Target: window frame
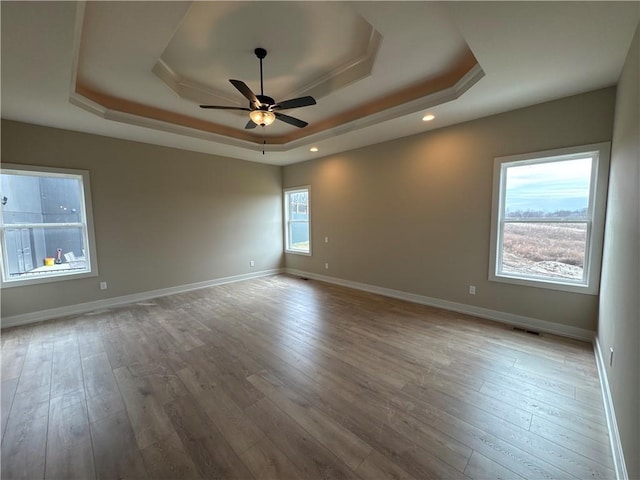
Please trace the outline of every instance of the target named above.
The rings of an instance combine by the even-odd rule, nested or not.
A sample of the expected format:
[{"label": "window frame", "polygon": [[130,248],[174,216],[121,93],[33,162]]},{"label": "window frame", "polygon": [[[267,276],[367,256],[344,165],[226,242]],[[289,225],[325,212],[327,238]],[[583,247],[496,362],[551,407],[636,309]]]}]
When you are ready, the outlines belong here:
[{"label": "window frame", "polygon": [[7,258],[5,254],[6,246],[5,230],[18,227],[31,228],[55,228],[53,224],[4,224],[1,208],[0,213],[0,288],[6,288],[19,287],[47,283],[78,279],[98,276],[98,271],[91,191],[89,171],[74,169],[3,163],[0,167],[0,174],[12,174],[51,177],[72,177],[81,179],[82,213],[83,221],[74,224],[60,223],[61,227],[74,226],[82,228],[83,238],[85,249],[84,256],[87,263],[87,270],[73,271],[62,271],[35,276],[29,276],[22,278],[7,278]]},{"label": "window frame", "polygon": [[[310,185],[303,185],[305,186],[291,187],[283,189],[284,219],[284,249],[285,253],[307,256],[312,256],[312,238],[311,215],[311,189]],[[289,203],[288,199],[290,194],[306,192],[308,200],[307,211],[308,221],[294,221],[290,220],[289,211]],[[308,251],[290,248],[291,233],[290,226],[292,222],[295,223],[307,223],[309,232],[309,246]]]},{"label": "window frame", "polygon": [[[499,282],[585,294],[597,295],[599,290],[600,274],[603,246],[605,212],[608,184],[610,153],[610,142],[599,143],[500,157],[494,159],[489,270],[489,280]],[[505,221],[506,171],[510,166],[540,164],[582,158],[586,156],[592,157],[591,178],[587,218],[575,219],[546,219],[544,223],[587,223],[583,281],[578,282],[559,279],[544,278],[500,272],[503,250],[502,246],[504,225],[511,222]],[[530,220],[517,223],[533,223],[537,220]]]}]

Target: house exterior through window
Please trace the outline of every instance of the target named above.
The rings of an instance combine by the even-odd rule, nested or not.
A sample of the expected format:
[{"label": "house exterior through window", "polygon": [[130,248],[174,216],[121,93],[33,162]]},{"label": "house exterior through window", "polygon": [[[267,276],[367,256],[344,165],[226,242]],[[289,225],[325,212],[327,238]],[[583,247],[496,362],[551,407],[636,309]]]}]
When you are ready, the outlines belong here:
[{"label": "house exterior through window", "polygon": [[89,173],[84,171],[15,165],[3,165],[0,175],[1,220],[2,282],[5,287],[97,275],[93,232],[89,196]]}]

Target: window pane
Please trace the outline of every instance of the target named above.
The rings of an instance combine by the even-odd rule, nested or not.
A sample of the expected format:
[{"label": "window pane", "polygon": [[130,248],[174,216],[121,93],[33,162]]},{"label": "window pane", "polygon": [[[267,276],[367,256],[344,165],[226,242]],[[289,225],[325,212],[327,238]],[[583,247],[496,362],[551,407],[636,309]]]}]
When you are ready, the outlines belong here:
[{"label": "window pane", "polygon": [[299,253],[310,254],[310,221],[309,198],[309,189],[304,189],[285,191],[286,217],[287,226],[286,237],[286,250]]},{"label": "window pane", "polygon": [[584,265],[587,235],[587,223],[504,223],[502,263],[500,267],[500,273],[552,279],[562,279],[582,282],[584,277]]},{"label": "window pane", "polygon": [[289,200],[289,210],[290,220],[294,221],[298,220],[309,221],[308,215],[309,211],[308,206],[308,191],[302,192],[292,192],[288,194]]},{"label": "window pane", "polygon": [[73,278],[97,275],[97,264],[94,252],[89,251],[90,245],[94,245],[94,235],[86,216],[92,214],[87,208],[85,194],[89,194],[89,175],[87,171],[65,169],[32,167],[4,164],[0,173],[1,225],[2,277],[3,287],[36,284]]},{"label": "window pane", "polygon": [[[6,228],[4,234],[7,274],[8,278],[17,278],[47,275],[52,274],[81,272],[88,271],[89,266],[85,256],[85,248],[83,230],[79,227],[56,227],[54,228]],[[58,259],[58,248],[60,252]]]},{"label": "window pane", "polygon": [[298,250],[306,252],[310,251],[309,250],[309,226],[308,222],[294,222],[290,224],[290,249],[294,250]]},{"label": "window pane", "polygon": [[505,218],[586,218],[588,210],[592,162],[591,158],[568,160],[506,167],[505,210]]},{"label": "window pane", "polygon": [[42,223],[82,223],[82,197],[81,178],[74,178],[51,176],[3,174],[1,176],[2,205],[3,221],[4,225],[15,224]]}]

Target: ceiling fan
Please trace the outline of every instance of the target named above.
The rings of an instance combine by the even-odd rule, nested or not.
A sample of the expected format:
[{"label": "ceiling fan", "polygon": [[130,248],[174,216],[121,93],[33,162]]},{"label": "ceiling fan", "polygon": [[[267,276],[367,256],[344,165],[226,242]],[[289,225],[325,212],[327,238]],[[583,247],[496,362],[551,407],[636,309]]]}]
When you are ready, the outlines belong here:
[{"label": "ceiling fan", "polygon": [[297,127],[302,128],[308,125],[308,123],[299,119],[281,113],[278,111],[283,110],[308,106],[316,104],[315,98],[309,96],[301,97],[280,102],[277,102],[271,97],[264,95],[263,86],[263,75],[262,60],[267,56],[267,51],[262,48],[256,48],[254,52],[260,62],[260,95],[254,94],[248,86],[243,82],[239,80],[229,80],[233,86],[249,100],[249,108],[227,106],[207,105],[200,105],[200,108],[207,109],[215,109],[232,110],[249,111],[250,119],[244,128],[247,129],[253,129],[258,125],[265,126],[269,125],[277,119],[284,122]]}]

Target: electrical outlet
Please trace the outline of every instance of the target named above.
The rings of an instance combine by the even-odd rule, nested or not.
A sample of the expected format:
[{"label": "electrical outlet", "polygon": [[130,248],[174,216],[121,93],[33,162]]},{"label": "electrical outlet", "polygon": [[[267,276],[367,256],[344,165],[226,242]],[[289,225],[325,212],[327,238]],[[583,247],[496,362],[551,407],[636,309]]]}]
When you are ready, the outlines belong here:
[{"label": "electrical outlet", "polygon": [[469,294],[474,295],[476,294],[476,286],[472,285],[470,285],[469,288]]},{"label": "electrical outlet", "polygon": [[325,269],[329,269],[329,263],[325,263]]},{"label": "electrical outlet", "polygon": [[330,237],[326,236],[324,238],[324,243],[329,243],[329,238]]},{"label": "electrical outlet", "polygon": [[255,263],[252,259],[249,263],[249,264],[250,267],[254,267],[255,265]]},{"label": "electrical outlet", "polygon": [[106,281],[103,281],[99,283],[100,290],[106,290],[108,288],[107,283]]}]

